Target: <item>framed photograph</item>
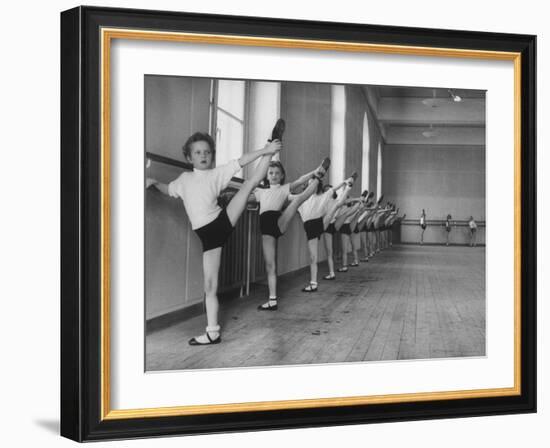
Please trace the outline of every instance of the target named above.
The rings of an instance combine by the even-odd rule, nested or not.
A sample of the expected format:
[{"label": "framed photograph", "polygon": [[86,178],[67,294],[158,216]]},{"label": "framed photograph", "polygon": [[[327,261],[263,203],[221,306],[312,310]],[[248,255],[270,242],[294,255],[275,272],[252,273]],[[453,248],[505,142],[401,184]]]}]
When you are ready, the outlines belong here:
[{"label": "framed photograph", "polygon": [[535,36],[119,9],[80,7],[61,13],[61,182],[62,224],[61,435],[81,441],[536,412],[536,121]]}]

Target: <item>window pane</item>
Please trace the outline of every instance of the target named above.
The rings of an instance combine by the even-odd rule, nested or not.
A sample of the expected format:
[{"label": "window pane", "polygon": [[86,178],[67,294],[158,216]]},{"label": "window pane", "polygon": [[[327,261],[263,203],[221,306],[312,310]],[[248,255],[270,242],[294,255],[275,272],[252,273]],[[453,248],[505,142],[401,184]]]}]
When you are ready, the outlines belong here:
[{"label": "window pane", "polygon": [[364,116],[363,125],[363,133],[362,156],[362,190],[369,190],[370,168],[370,139],[368,121],[367,113],[365,112]]},{"label": "window pane", "polygon": [[226,114],[222,111],[218,109],[217,118],[216,147],[216,165],[222,165],[233,159],[240,158],[243,153],[244,136],[243,133],[243,124],[237,120]]},{"label": "window pane", "polygon": [[335,185],[343,181],[344,177],[346,136],[345,135],[345,118],[346,106],[345,87],[342,85],[333,85],[332,90],[331,130],[331,146],[330,155],[331,159],[330,176],[330,182]]},{"label": "window pane", "polygon": [[377,169],[377,199],[378,197],[379,199],[382,194],[382,152],[381,143],[379,143],[378,148]]},{"label": "window pane", "polygon": [[220,80],[218,83],[218,107],[223,109],[239,119],[244,121],[245,99],[245,81],[228,81]]}]

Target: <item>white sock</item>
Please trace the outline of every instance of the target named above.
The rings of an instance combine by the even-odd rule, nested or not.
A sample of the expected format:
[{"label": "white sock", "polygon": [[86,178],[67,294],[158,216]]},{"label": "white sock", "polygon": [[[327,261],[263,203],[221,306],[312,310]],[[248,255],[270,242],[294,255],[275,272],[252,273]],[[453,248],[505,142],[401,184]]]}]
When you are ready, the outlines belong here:
[{"label": "white sock", "polygon": [[207,332],[210,337],[210,339],[215,340],[220,336],[220,327],[221,326],[218,325],[214,326],[207,326],[206,328],[206,332],[203,334],[194,338],[200,343],[206,343],[210,342],[207,335]]}]

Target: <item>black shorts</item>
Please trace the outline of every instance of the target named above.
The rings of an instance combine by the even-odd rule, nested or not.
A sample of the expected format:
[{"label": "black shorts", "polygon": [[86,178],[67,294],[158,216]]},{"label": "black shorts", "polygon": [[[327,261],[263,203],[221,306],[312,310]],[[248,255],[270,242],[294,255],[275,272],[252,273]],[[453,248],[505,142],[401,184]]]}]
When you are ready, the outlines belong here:
[{"label": "black shorts", "polygon": [[320,237],[324,231],[323,218],[312,219],[304,222],[304,227],[307,237],[308,241],[311,240],[320,238]]},{"label": "black shorts", "polygon": [[470,228],[470,230],[472,234],[476,232],[476,228]]},{"label": "black shorts", "polygon": [[425,224],[421,224],[421,227],[424,231],[426,229],[427,225]]},{"label": "black shorts", "polygon": [[451,231],[451,226],[446,226],[446,231],[449,232]]},{"label": "black shorts", "polygon": [[353,233],[357,234],[360,233],[359,228],[358,224],[357,226],[356,224],[354,231],[353,229]]},{"label": "black shorts", "polygon": [[337,232],[336,231],[334,223],[330,223],[326,230],[325,229],[325,233],[329,233],[329,234],[333,235]]},{"label": "black shorts", "polygon": [[204,252],[220,247],[222,247],[229,238],[234,228],[231,224],[227,214],[226,209],[222,209],[218,216],[211,222],[195,230],[202,243]]},{"label": "black shorts", "polygon": [[351,228],[349,223],[344,223],[340,228],[340,233],[348,235],[351,235]]},{"label": "black shorts", "polygon": [[262,235],[268,235],[273,237],[277,239],[278,238],[283,235],[278,225],[278,220],[282,213],[279,211],[267,211],[260,214],[260,230]]}]

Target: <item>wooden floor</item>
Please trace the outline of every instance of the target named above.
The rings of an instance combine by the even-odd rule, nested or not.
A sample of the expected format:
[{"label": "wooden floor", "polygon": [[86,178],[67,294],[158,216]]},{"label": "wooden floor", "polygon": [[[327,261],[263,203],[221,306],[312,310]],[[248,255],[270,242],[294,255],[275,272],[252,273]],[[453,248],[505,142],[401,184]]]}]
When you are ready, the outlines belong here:
[{"label": "wooden floor", "polygon": [[[161,370],[329,363],[477,356],[485,356],[485,247],[401,246],[382,252],[368,262],[339,275],[335,281],[320,281],[318,293],[309,294],[300,292],[307,279],[305,271],[286,279],[280,286],[279,311],[262,313],[255,308],[266,300],[266,285],[256,285],[249,297],[236,299],[221,305],[222,344],[193,348],[186,343],[189,338],[204,331],[205,316],[196,317],[155,332],[146,336],[146,370],[151,371]],[[320,269],[321,276],[327,273],[323,264]]]}]

